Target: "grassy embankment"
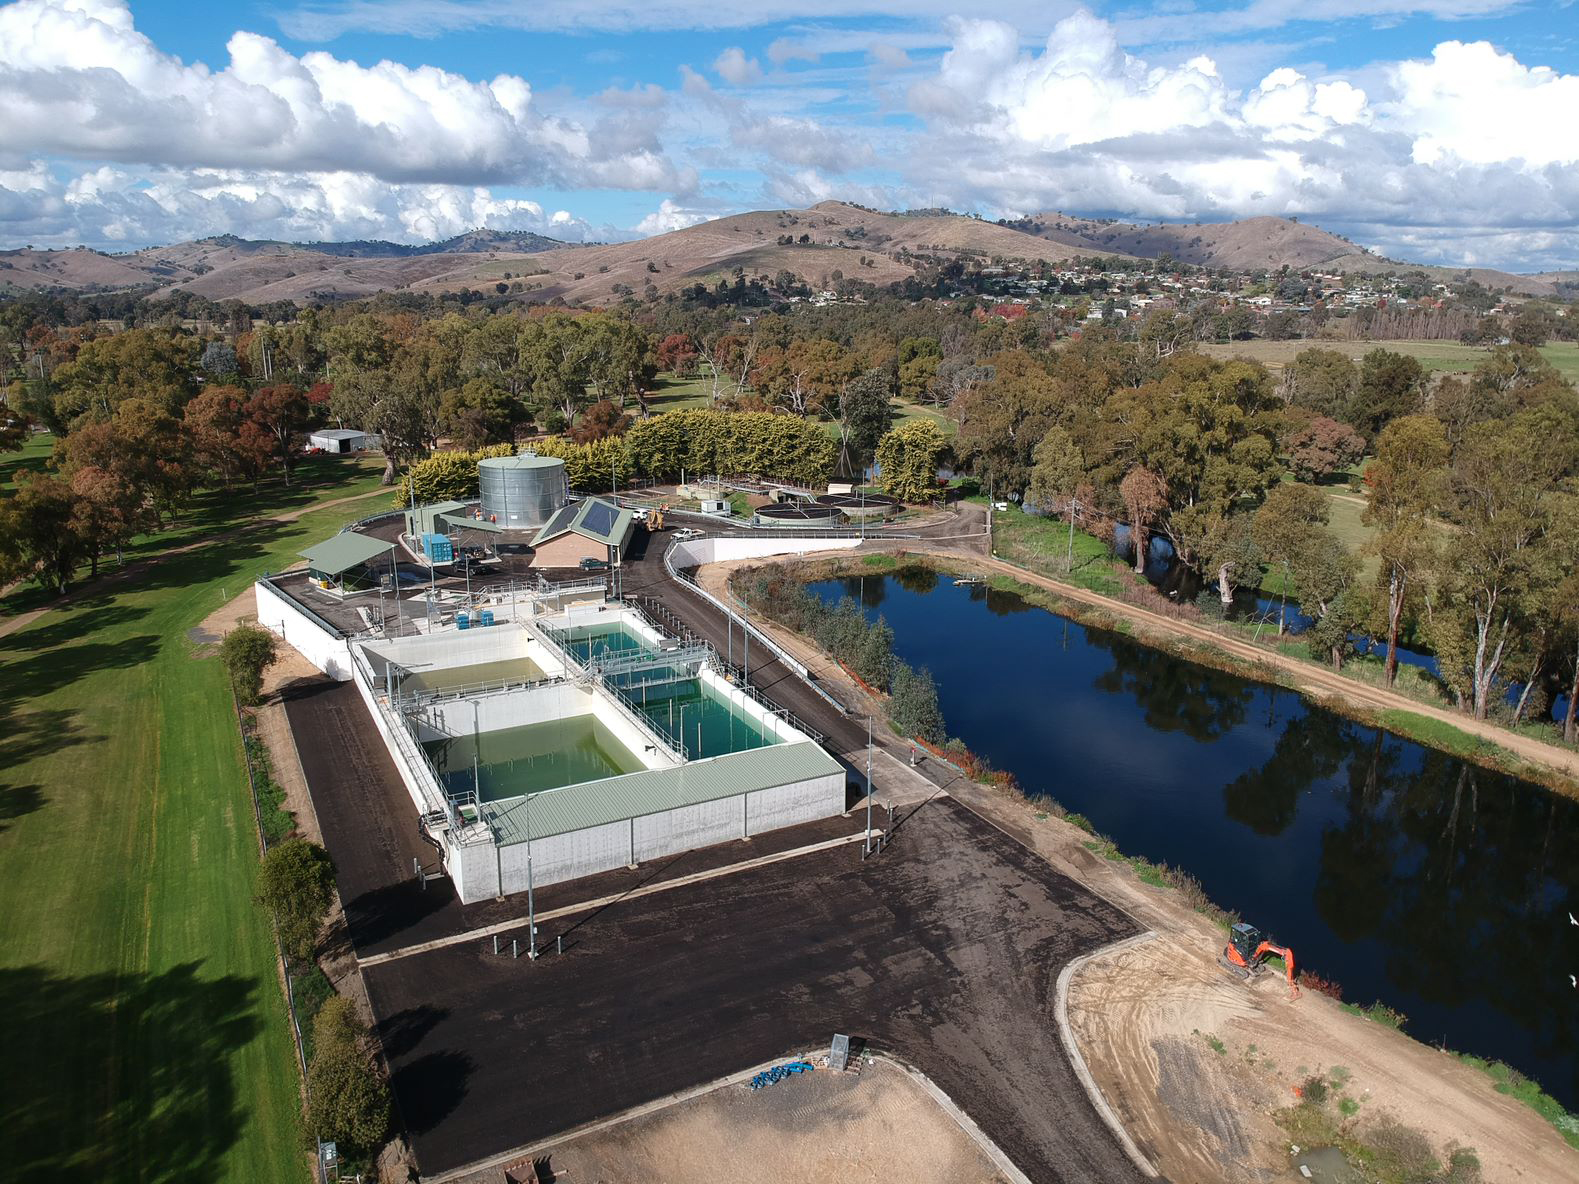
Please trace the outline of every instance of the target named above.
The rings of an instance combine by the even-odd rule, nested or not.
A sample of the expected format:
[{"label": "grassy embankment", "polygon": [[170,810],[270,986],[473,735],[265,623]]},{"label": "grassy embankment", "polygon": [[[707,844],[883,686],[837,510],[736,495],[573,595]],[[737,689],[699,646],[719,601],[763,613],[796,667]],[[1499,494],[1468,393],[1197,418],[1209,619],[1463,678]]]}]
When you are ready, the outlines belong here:
[{"label": "grassy embankment", "polygon": [[[217,661],[195,660],[186,633],[264,569],[288,566],[299,548],[333,533],[358,507],[315,512],[292,524],[255,526],[236,539],[208,542],[97,593],[91,589],[0,642],[0,1005],[7,1016],[9,1071],[0,1085],[0,1162],[8,1179],[123,1179],[300,1181],[308,1175],[297,1118],[299,1082],[269,928],[251,899],[258,860],[256,831],[229,687]],[[267,483],[259,495],[202,497],[184,529],[229,528],[249,517],[372,489],[377,476],[341,466],[307,491]],[[11,612],[39,603],[32,590],[18,590],[2,606]]]},{"label": "grassy embankment", "polygon": [[[1064,570],[1067,525],[1010,511],[994,515],[994,547],[998,557],[1037,574],[1072,583],[1107,596],[1188,619],[1192,625],[1212,629],[1315,667],[1331,668],[1313,655],[1302,638],[1276,636],[1274,627],[1261,627],[1245,622],[1215,621],[1184,606],[1169,605],[1137,583],[1100,540],[1076,533],[1076,570],[1071,574]],[[1323,704],[1338,712],[1379,725],[1404,737],[1540,783],[1571,796],[1579,796],[1579,786],[1551,770],[1533,765],[1500,746],[1442,721],[1402,709],[1372,713],[1332,700]],[[1194,660],[1281,685],[1293,686],[1292,677],[1272,667],[1243,662],[1201,643],[1171,641],[1161,634],[1147,641]],[[1436,708],[1449,706],[1435,680],[1417,667],[1402,666],[1392,691]],[[1379,687],[1383,682],[1382,659],[1375,655],[1354,655],[1346,661],[1341,675],[1356,682]],[[1560,745],[1560,736],[1553,727],[1525,725],[1519,732]],[[1054,610],[1086,621],[1080,605],[1057,604]],[[1090,623],[1132,634],[1126,621],[1097,620]],[[1026,585],[1016,589],[1034,600],[1048,594]]]}]

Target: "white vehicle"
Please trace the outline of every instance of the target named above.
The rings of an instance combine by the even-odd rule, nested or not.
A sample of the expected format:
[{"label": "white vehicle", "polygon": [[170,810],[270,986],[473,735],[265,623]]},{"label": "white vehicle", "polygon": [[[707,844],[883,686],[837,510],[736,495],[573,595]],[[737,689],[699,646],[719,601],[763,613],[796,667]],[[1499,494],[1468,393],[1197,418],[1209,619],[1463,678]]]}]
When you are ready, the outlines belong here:
[{"label": "white vehicle", "polygon": [[683,528],[675,532],[673,536],[675,541],[685,541],[701,537],[702,531],[692,528]]}]

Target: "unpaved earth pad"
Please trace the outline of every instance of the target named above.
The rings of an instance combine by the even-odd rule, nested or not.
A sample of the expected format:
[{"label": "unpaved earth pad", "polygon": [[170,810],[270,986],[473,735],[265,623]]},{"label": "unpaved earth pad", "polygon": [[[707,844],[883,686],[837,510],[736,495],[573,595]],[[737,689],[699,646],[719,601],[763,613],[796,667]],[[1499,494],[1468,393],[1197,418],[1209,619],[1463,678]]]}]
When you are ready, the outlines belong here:
[{"label": "unpaved earth pad", "polygon": [[637,1180],[655,1184],[691,1184],[709,1179],[737,1184],[908,1184],[923,1181],[948,1181],[952,1184],[988,1184],[1002,1179],[979,1148],[921,1086],[898,1067],[880,1060],[868,1064],[859,1075],[818,1070],[758,1091],[733,1084],[645,1116],[582,1137],[552,1149],[549,1163],[556,1177],[580,1184],[621,1184]]},{"label": "unpaved earth pad", "polygon": [[1361,1132],[1387,1118],[1424,1135],[1443,1162],[1451,1145],[1472,1147],[1478,1155],[1485,1184],[1545,1184],[1579,1180],[1579,1152],[1567,1146],[1549,1124],[1519,1102],[1495,1092],[1488,1078],[1446,1054],[1341,1010],[1334,1001],[1309,991],[1291,1001],[1285,982],[1267,973],[1249,987],[1228,976],[1192,942],[1164,935],[1142,945],[1093,959],[1076,972],[1068,1001],[1071,1023],[1095,1079],[1133,1137],[1173,1184],[1216,1184],[1223,1181],[1292,1180],[1287,1137],[1271,1115],[1300,1101],[1294,1090],[1313,1074],[1334,1082],[1327,1106],[1347,1098],[1359,1106],[1351,1120]]}]

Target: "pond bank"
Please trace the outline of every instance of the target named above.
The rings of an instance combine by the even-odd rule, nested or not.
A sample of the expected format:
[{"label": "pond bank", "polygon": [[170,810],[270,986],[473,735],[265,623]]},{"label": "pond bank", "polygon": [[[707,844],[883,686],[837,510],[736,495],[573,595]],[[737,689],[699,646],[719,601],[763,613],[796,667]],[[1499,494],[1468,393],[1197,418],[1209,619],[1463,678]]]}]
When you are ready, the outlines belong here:
[{"label": "pond bank", "polygon": [[[1362,1133],[1389,1116],[1426,1135],[1442,1158],[1453,1140],[1476,1147],[1486,1179],[1574,1178],[1579,1159],[1536,1114],[1494,1091],[1491,1081],[1471,1066],[1351,1014],[1313,992],[1291,1001],[1284,986],[1268,978],[1248,991],[1214,966],[1223,935],[1208,918],[1191,910],[1179,893],[1145,884],[1125,862],[1106,859],[1090,847],[1091,836],[1034,803],[956,778],[947,791],[990,818],[1064,871],[1125,908],[1162,935],[1153,955],[1094,960],[1072,986],[1071,1018],[1098,1083],[1137,1138],[1171,1179],[1231,1179],[1247,1165],[1273,1172],[1288,1169],[1286,1138],[1269,1113],[1297,1101],[1291,1090],[1320,1069],[1345,1068],[1350,1076],[1346,1096],[1360,1108],[1341,1112]],[[803,640],[765,623],[776,639],[806,660],[857,710],[865,709],[864,696],[825,661],[818,662]],[[724,574],[715,568],[702,577],[716,591]],[[890,746],[903,761],[903,743],[890,739]],[[1192,1111],[1193,1098],[1210,1112]]]},{"label": "pond bank", "polygon": [[1358,681],[1317,665],[1207,628],[1041,575],[1002,560],[959,551],[926,549],[922,547],[886,548],[884,553],[795,562],[797,578],[811,580],[884,570],[869,561],[882,558],[894,564],[917,564],[935,571],[979,575],[997,590],[1015,592],[1033,604],[1080,623],[1125,634],[1149,646],[1202,665],[1293,690],[1319,706],[1495,770],[1535,782],[1567,797],[1579,799],[1579,753]]}]

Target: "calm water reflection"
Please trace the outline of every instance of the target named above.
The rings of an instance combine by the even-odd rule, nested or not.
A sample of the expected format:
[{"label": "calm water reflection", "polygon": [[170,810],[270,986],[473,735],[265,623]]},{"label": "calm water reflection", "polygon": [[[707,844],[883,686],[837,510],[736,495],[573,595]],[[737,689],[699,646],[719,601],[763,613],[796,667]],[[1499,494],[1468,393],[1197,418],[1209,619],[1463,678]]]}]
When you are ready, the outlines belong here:
[{"label": "calm water reflection", "polygon": [[898,655],[936,675],[948,730],[1034,792],[1045,792],[1087,816],[1125,851],[1187,868],[1216,900],[1292,945],[1302,964],[1340,982],[1350,1002],[1383,1001],[1409,1015],[1408,1031],[1420,1039],[1506,1060],[1572,1107],[1579,1103],[1579,997],[1568,976],[1579,971],[1579,930],[1568,923],[1568,911],[1579,913],[1579,803],[1307,705],[1295,694],[1168,657],[1117,634],[1085,628],[1005,594],[955,585],[928,572],[909,569],[899,574],[819,583],[812,590],[827,600],[850,594],[895,629]]}]

